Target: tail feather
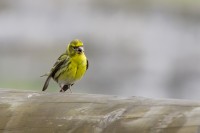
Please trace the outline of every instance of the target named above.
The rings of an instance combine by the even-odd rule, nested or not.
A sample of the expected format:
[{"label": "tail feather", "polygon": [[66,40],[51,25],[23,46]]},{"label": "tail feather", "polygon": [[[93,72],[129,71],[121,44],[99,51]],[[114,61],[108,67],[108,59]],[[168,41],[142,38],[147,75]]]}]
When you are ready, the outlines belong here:
[{"label": "tail feather", "polygon": [[43,87],[42,91],[45,91],[47,88],[49,84],[49,82],[51,78],[51,76],[48,76]]}]

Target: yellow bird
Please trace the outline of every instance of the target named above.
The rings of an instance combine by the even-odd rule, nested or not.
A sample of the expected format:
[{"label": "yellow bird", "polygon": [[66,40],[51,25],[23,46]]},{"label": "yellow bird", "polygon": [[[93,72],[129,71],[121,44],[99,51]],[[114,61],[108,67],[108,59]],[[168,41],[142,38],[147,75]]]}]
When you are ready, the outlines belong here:
[{"label": "yellow bird", "polygon": [[44,91],[47,89],[50,79],[53,78],[59,85],[61,89],[60,92],[64,92],[68,90],[74,83],[76,81],[81,79],[85,73],[88,68],[89,64],[86,55],[85,57],[84,49],[82,41],[75,39],[68,44],[67,49],[57,60],[53,67],[48,74],[42,75],[44,76],[48,76],[44,85],[42,91]]}]

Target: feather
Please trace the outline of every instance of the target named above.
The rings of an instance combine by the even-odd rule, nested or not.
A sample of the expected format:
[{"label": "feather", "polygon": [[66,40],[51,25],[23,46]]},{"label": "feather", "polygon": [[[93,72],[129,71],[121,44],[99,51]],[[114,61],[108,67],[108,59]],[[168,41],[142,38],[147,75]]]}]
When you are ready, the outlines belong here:
[{"label": "feather", "polygon": [[42,91],[45,91],[47,89],[49,82],[52,76],[53,78],[55,74],[59,69],[61,65],[62,65],[65,60],[63,59],[64,60],[60,60],[56,62],[49,75],[46,80],[44,85]]},{"label": "feather", "polygon": [[47,88],[49,84],[49,82],[51,78],[51,76],[49,75],[46,80],[44,85],[42,91],[45,91]]}]

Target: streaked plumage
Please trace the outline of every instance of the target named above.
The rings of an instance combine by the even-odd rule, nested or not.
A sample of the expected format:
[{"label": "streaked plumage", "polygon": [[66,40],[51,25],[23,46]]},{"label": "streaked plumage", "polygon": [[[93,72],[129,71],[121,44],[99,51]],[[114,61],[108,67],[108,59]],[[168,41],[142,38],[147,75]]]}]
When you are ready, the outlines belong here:
[{"label": "streaked plumage", "polygon": [[80,80],[83,76],[88,68],[88,61],[84,53],[83,43],[80,40],[76,39],[72,41],[71,41],[69,45],[67,46],[67,50],[59,57],[53,67],[48,74],[44,74],[47,76],[48,76],[44,85],[42,91],[44,91],[47,89],[50,79],[52,78],[58,83],[61,88],[60,92],[64,92],[69,89],[73,85],[75,81]]}]

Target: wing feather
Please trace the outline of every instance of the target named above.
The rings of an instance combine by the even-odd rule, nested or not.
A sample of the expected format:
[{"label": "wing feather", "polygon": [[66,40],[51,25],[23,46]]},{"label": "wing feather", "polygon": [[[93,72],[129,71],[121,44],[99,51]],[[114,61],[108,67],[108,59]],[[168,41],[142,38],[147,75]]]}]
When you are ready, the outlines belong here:
[{"label": "wing feather", "polygon": [[61,55],[57,60],[53,67],[48,75],[48,76],[43,87],[42,91],[45,91],[47,89],[49,82],[52,76],[53,77],[54,77],[56,73],[60,68],[66,60],[68,57],[69,56],[65,53]]},{"label": "wing feather", "polygon": [[86,71],[89,67],[89,61],[87,59],[87,62]]}]

